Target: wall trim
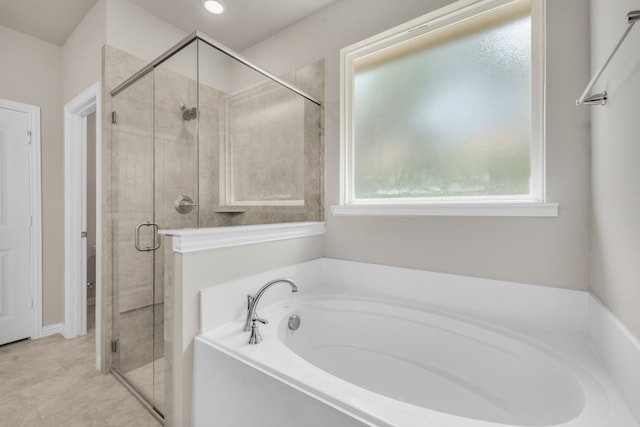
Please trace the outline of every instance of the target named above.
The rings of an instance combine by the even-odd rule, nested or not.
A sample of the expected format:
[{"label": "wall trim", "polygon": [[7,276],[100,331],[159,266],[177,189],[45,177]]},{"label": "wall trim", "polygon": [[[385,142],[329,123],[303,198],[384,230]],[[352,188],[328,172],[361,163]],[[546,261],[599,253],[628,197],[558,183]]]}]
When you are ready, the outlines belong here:
[{"label": "wall trim", "polygon": [[324,235],[326,222],[292,222],[290,223],[268,224],[241,226],[235,226],[195,229],[161,230],[160,234],[171,236],[173,243],[173,251],[179,253],[187,253],[222,248],[260,243],[320,235]]},{"label": "wall trim", "polygon": [[30,248],[30,281],[32,301],[32,317],[31,338],[36,339],[43,336],[42,317],[42,202],[41,179],[41,138],[40,107],[0,98],[0,108],[10,109],[28,114],[29,126],[31,133],[30,166],[30,202],[32,219]]},{"label": "wall trim", "polygon": [[64,323],[55,323],[55,324],[43,326],[41,329],[41,334],[39,338],[43,338],[49,336],[57,334],[63,335],[64,337],[64,330],[65,328]]},{"label": "wall trim", "polygon": [[587,332],[589,339],[600,359],[611,375],[616,385],[627,402],[630,409],[636,418],[640,421],[640,406],[636,403],[640,401],[640,342],[606,306],[593,293],[589,292],[587,311]]},{"label": "wall trim", "polygon": [[83,261],[87,254],[86,239],[80,235],[86,228],[86,115],[96,112],[96,202],[97,206],[96,213],[96,290],[96,354],[98,359],[101,349],[100,329],[101,301],[101,278],[99,273],[101,256],[100,210],[101,196],[100,156],[102,119],[101,114],[101,84],[96,82],[73,99],[64,105],[64,149],[65,167],[64,171],[65,193],[65,317],[63,334],[67,339],[86,333],[86,262]]}]

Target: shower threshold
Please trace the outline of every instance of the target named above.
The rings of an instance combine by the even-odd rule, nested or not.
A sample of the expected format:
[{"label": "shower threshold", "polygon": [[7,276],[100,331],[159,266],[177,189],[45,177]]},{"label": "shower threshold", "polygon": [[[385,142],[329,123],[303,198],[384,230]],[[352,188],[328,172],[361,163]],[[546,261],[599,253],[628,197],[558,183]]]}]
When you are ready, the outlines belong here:
[{"label": "shower threshold", "polygon": [[[153,400],[134,383],[127,378],[128,377],[115,368],[112,368],[110,372],[129,392],[133,394],[136,399],[163,425],[164,425],[164,414],[153,404]],[[146,365],[136,369],[143,369]],[[152,365],[151,363],[147,365]]]}]

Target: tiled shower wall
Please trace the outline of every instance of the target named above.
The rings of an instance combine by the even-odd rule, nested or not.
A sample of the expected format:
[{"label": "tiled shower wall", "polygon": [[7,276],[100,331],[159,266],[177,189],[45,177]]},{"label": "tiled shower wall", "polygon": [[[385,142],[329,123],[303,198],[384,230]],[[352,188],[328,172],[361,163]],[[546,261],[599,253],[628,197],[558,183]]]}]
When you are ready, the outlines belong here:
[{"label": "tiled shower wall", "polygon": [[[278,84],[266,79],[261,83],[226,94],[205,84],[200,83],[200,227],[207,227],[321,220],[323,216],[324,148],[322,108]],[[324,99],[325,61],[319,61],[291,72],[281,78],[321,101]]]}]

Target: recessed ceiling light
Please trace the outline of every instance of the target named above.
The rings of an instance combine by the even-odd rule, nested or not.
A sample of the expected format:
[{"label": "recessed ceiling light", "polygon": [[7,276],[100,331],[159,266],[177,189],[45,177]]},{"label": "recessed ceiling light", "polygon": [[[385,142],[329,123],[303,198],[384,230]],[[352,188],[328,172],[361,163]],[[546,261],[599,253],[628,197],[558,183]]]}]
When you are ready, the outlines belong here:
[{"label": "recessed ceiling light", "polygon": [[203,3],[205,9],[211,13],[216,14],[221,14],[225,12],[226,8],[225,4],[222,1],[218,0],[204,0]]}]

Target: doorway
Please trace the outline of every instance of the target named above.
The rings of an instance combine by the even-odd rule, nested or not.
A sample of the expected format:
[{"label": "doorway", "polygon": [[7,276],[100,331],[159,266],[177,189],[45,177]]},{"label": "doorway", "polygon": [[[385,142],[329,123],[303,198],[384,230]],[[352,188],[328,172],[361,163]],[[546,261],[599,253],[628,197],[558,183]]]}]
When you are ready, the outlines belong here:
[{"label": "doorway", "polygon": [[[101,369],[101,286],[100,273],[101,213],[100,204],[101,198],[100,161],[101,142],[100,83],[95,83],[64,106],[65,127],[65,309],[64,337],[70,338],[87,333],[87,303],[89,255],[93,255],[95,262],[95,280],[93,284],[95,313],[93,313],[96,339],[96,368]],[[96,177],[93,181],[87,177],[92,175]],[[89,133],[96,138],[87,138]],[[92,157],[93,162],[88,162],[88,157]]]}]

